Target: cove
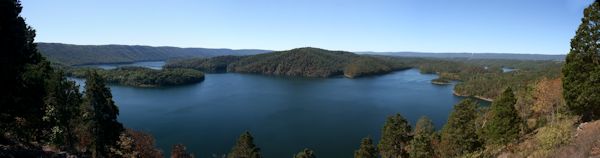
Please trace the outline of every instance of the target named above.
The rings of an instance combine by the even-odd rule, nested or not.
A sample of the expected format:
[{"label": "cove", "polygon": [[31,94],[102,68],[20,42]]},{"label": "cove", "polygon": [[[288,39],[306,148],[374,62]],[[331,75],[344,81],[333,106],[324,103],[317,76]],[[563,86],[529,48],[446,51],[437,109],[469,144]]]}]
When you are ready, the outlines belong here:
[{"label": "cove", "polygon": [[[383,75],[353,79],[339,78],[316,79],[312,78],[284,77],[234,73],[206,74],[206,79],[202,83],[181,86],[154,88],[139,88],[115,85],[110,86],[114,99],[120,110],[119,120],[127,127],[147,132],[154,136],[159,146],[168,157],[172,144],[183,143],[198,157],[219,157],[229,151],[241,133],[247,130],[251,132],[264,157],[269,158],[289,157],[305,148],[313,149],[318,157],[351,157],[359,145],[362,137],[370,136],[377,142],[386,117],[398,113],[402,114],[413,126],[420,116],[426,116],[432,119],[438,130],[444,124],[452,108],[462,98],[452,95],[453,85],[439,86],[429,82],[438,76],[427,74],[420,74],[416,68]],[[81,84],[82,80],[76,80]]]}]

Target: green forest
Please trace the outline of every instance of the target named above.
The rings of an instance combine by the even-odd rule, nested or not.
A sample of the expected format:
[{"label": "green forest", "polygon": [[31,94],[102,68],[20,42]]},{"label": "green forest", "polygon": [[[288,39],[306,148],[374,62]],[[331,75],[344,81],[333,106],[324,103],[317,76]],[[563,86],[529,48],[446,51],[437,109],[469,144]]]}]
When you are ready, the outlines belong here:
[{"label": "green forest", "polygon": [[90,71],[94,71],[108,83],[118,84],[139,87],[156,87],[189,84],[200,82],[204,80],[204,74],[199,71],[191,69],[171,69],[157,70],[141,67],[117,67],[119,68],[107,70],[96,68],[75,68],[67,69],[66,74],[67,76],[79,78],[85,78]]},{"label": "green forest", "polygon": [[41,54],[45,56],[51,61],[66,65],[83,65],[107,63],[129,63],[141,61],[154,61],[171,59],[195,57],[212,57],[222,55],[247,55],[271,52],[267,50],[243,49],[242,50],[222,49],[196,48],[161,47],[118,45],[76,45],[57,43],[36,43]]},{"label": "green forest", "polygon": [[300,76],[303,77],[330,77],[343,75],[349,78],[389,73],[396,70],[400,70],[410,68],[406,65],[382,58],[371,56],[358,55],[353,53],[341,51],[332,51],[316,48],[299,48],[291,50],[267,53],[248,56],[227,56],[215,57],[207,59],[200,58],[180,60],[171,60],[164,66],[167,68],[190,68],[203,71],[212,72],[226,72],[253,73],[271,75]]},{"label": "green forest", "polygon": [[[18,0],[1,0],[0,5],[0,64],[1,74],[0,118],[0,157],[163,157],[165,153],[157,149],[152,135],[127,128],[118,121],[119,110],[106,83],[115,83],[137,86],[154,86],[184,84],[204,80],[204,74],[198,70],[210,72],[228,71],[232,72],[314,77],[325,77],[341,75],[351,78],[416,67],[423,73],[436,73],[443,81],[458,81],[455,90],[458,95],[474,96],[493,100],[490,107],[478,106],[474,99],[464,99],[453,107],[446,124],[440,129],[435,129],[432,122],[426,116],[419,119],[413,128],[401,114],[388,116],[381,129],[381,137],[375,139],[368,136],[356,142],[355,158],[367,158],[490,157],[585,157],[598,156],[600,135],[600,85],[600,54],[597,49],[600,45],[600,2],[595,2],[585,10],[581,24],[571,42],[571,49],[564,62],[546,61],[477,60],[459,59],[449,60],[356,55],[348,52],[306,48],[241,57],[230,56],[207,59],[182,60],[169,63],[166,70],[156,70],[134,67],[124,67],[113,70],[83,69],[68,71],[56,67],[39,52],[35,39],[35,30],[27,24],[21,15],[22,7]],[[251,131],[241,133],[226,158],[261,158],[260,144],[255,144]],[[174,144],[170,152],[171,157],[194,157],[183,144]],[[318,156],[319,151],[304,149],[289,155],[295,158],[313,158]],[[78,85],[67,79],[67,74],[86,78],[85,90],[80,93]],[[502,67],[510,67],[516,71],[503,72]]]},{"label": "green forest", "polygon": [[[449,84],[453,81],[457,81],[455,88],[455,94],[461,96],[474,96],[481,99],[492,100],[500,94],[506,87],[513,87],[520,97],[531,90],[531,84],[545,78],[551,79],[560,77],[563,62],[548,60],[544,61],[493,59],[475,59],[457,58],[449,59],[396,57],[372,55],[359,55],[346,52],[337,52],[314,48],[300,48],[287,51],[245,56],[220,56],[209,58],[197,58],[173,60],[168,61],[164,68],[187,68],[212,73],[232,72],[311,77],[330,77],[338,75],[343,75],[349,78],[389,73],[395,71],[416,68],[425,74],[437,74],[439,78],[432,80],[432,84]],[[515,71],[503,72],[502,68],[510,68]]]}]

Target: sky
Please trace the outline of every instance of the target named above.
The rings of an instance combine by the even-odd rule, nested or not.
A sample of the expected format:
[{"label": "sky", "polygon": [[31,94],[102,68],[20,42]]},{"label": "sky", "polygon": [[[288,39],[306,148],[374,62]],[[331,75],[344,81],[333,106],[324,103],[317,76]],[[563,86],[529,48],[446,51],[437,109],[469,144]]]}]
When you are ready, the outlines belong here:
[{"label": "sky", "polygon": [[590,0],[398,0],[22,0],[23,9],[22,16],[26,18],[27,23],[36,29],[37,33],[36,41],[91,45],[110,44],[245,49],[285,50],[300,47],[316,47],[333,50],[389,52],[395,51],[496,53],[559,54],[567,54],[570,48],[570,42],[581,20],[583,9],[593,2]]}]

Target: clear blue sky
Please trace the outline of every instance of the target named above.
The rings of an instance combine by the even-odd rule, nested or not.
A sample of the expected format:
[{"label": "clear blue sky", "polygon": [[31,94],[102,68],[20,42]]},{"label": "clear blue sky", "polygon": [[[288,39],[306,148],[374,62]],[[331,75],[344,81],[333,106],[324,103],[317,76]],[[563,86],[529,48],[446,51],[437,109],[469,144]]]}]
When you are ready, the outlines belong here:
[{"label": "clear blue sky", "polygon": [[488,52],[513,53],[566,54],[570,47],[569,43],[579,24],[583,10],[593,0],[398,0],[218,0],[27,0],[23,0],[24,10],[22,14],[30,25],[37,29],[37,42],[56,42],[76,44],[115,44],[243,49],[250,48],[281,50],[307,46],[338,50],[357,51],[412,51],[435,52]]}]

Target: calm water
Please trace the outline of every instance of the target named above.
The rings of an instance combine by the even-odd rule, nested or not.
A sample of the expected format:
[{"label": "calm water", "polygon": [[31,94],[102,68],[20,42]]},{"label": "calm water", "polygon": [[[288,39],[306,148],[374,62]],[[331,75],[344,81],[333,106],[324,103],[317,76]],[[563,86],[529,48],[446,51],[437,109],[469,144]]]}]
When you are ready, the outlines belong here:
[{"label": "calm water", "polygon": [[504,73],[515,71],[519,69],[517,69],[505,67],[502,67],[503,74]]},{"label": "calm water", "polygon": [[438,129],[444,123],[453,105],[461,99],[452,95],[452,86],[440,86],[429,83],[437,76],[420,74],[418,70],[412,69],[379,76],[355,79],[340,78],[316,79],[280,77],[232,73],[216,74],[206,74],[206,80],[201,83],[183,86],[160,88],[138,88],[112,85],[111,88],[114,100],[120,108],[119,120],[124,123],[127,127],[148,132],[155,136],[159,147],[168,155],[172,144],[183,143],[199,157],[210,157],[228,152],[242,132],[249,130],[255,138],[255,142],[262,150],[263,155],[268,158],[290,157],[304,148],[312,148],[319,157],[353,157],[353,152],[358,146],[362,137],[371,136],[377,140],[380,136],[380,130],[387,116],[401,112],[413,125],[419,117],[425,115],[432,119]]},{"label": "calm water", "polygon": [[136,62],[128,64],[100,64],[86,65],[84,66],[89,66],[96,67],[104,69],[114,69],[120,66],[140,66],[158,70],[162,69],[162,66],[165,65],[165,61],[146,61],[144,62]]}]

